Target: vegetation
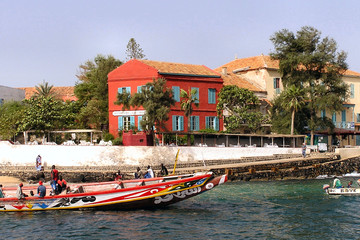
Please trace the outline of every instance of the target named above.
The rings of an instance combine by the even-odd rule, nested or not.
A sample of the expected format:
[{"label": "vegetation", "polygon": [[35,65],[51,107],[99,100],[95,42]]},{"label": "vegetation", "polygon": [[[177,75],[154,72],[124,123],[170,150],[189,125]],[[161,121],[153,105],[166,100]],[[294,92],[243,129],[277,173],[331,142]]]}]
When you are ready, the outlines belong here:
[{"label": "vegetation", "polygon": [[[182,97],[181,105],[180,105],[182,110],[184,110],[184,115],[187,117],[188,121],[188,131],[189,133],[191,129],[190,124],[190,117],[193,111],[193,105],[196,105],[194,106],[199,107],[199,105],[197,97],[196,98],[197,90],[195,89],[189,89],[189,91],[187,93],[185,90],[181,89],[180,94],[181,99]],[[191,141],[190,134],[188,134],[187,141],[189,147],[191,145]]]},{"label": "vegetation", "polygon": [[97,55],[93,61],[88,61],[80,66],[80,74],[77,76],[80,82],[76,83],[74,91],[79,103],[82,107],[79,114],[79,123],[81,127],[88,128],[92,127],[98,129],[108,125],[108,95],[107,74],[122,64],[122,62],[110,55],[106,57],[102,55]]},{"label": "vegetation", "polygon": [[36,91],[34,95],[34,97],[56,97],[56,95],[53,90],[53,85],[49,85],[49,83],[44,81],[42,82],[44,83],[36,85],[35,87]]},{"label": "vegetation", "polygon": [[234,85],[229,85],[223,87],[219,93],[218,97],[217,112],[220,117],[224,111],[228,114],[224,117],[224,124],[227,130],[234,131],[238,131],[245,126],[252,132],[254,132],[262,126],[260,125],[267,122],[267,116],[263,116],[258,110],[259,108],[260,102],[258,98],[254,93],[247,89],[240,88]]},{"label": "vegetation", "polygon": [[154,135],[154,128],[159,129],[157,130],[165,129],[165,123],[169,118],[170,107],[174,105],[175,101],[172,96],[172,90],[166,87],[166,80],[161,78],[157,79],[154,79],[153,82],[150,82],[145,85],[140,93],[136,93],[132,96],[128,93],[119,93],[117,97],[115,104],[122,105],[123,110],[128,109],[132,106],[136,108],[142,107],[146,110],[144,115],[140,124],[142,128],[146,131],[150,131]]},{"label": "vegetation", "polygon": [[127,45],[126,56],[127,56],[126,60],[135,59],[141,59],[145,58],[145,53],[144,55],[143,50],[140,46],[136,41],[134,38],[131,38],[128,43]]},{"label": "vegetation", "polygon": [[330,119],[323,117],[318,117],[317,114],[322,110],[326,110],[330,112],[338,112],[343,110],[343,102],[348,96],[348,88],[341,78],[347,68],[346,59],[346,53],[342,51],[337,51],[337,44],[333,39],[326,37],[321,39],[321,33],[313,27],[306,26],[301,28],[296,34],[286,29],[277,32],[271,37],[275,50],[271,55],[272,58],[279,60],[279,66],[283,84],[285,89],[293,85],[299,88],[303,88],[305,95],[310,101],[305,105],[309,112],[309,116],[306,120],[311,133],[311,144],[313,144],[314,131],[319,128],[322,129],[328,128],[331,123]]},{"label": "vegetation", "polygon": [[9,102],[5,102],[0,108],[0,139],[7,140],[11,140],[14,135],[16,135],[19,131],[19,124],[21,123],[23,116],[22,112],[25,106],[20,102],[11,101]]}]

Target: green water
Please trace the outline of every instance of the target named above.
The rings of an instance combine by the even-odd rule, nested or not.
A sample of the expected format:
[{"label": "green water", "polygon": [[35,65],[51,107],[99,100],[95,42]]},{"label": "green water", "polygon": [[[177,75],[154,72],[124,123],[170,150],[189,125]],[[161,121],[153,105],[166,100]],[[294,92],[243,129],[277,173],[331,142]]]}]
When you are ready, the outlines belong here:
[{"label": "green water", "polygon": [[[331,179],[320,180],[283,181],[269,182],[229,182],[203,194],[160,210],[114,211],[63,211],[28,213],[2,213],[0,226],[2,239],[130,239],[359,239],[360,227],[359,209],[360,197],[328,197],[322,189],[322,184],[330,184]],[[355,178],[342,179],[344,185],[349,180],[357,181]]]}]

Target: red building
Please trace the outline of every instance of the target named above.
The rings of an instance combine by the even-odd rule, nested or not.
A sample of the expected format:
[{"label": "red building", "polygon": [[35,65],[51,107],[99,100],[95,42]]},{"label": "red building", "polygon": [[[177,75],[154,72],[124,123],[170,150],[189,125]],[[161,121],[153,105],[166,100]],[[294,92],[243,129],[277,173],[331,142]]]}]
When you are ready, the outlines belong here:
[{"label": "red building", "polygon": [[[145,60],[130,60],[108,74],[109,104],[109,132],[115,136],[118,136],[118,132],[124,129],[126,130],[132,127],[141,130],[140,122],[144,113],[144,109],[131,109],[127,111],[122,111],[122,107],[113,103],[117,100],[117,93],[125,91],[133,94],[141,90],[141,87],[157,78],[163,78],[167,80],[167,86],[173,90],[173,96],[176,101],[175,106],[171,108],[169,119],[166,123],[166,127],[167,131],[182,132],[187,132],[188,120],[184,115],[184,111],[180,107],[180,89],[187,91],[195,88],[197,91],[197,97],[199,100],[199,108],[195,107],[191,117],[190,118],[192,131],[197,131],[208,128],[214,129],[218,131],[223,129],[223,121],[217,117],[216,109],[217,101],[217,94],[223,86],[223,81],[220,74],[203,65],[182,64]],[[163,131],[166,129],[162,129],[158,131]]]}]

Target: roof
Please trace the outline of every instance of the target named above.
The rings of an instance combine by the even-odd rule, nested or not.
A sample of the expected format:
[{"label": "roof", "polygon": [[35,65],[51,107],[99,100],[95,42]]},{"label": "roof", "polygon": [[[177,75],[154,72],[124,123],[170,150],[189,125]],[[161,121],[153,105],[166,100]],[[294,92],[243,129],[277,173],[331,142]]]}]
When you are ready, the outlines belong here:
[{"label": "roof", "polygon": [[[53,87],[52,89],[53,91],[57,97],[58,98],[64,101],[68,101],[66,100],[72,101],[76,101],[78,100],[74,93],[74,88],[73,86],[69,86],[67,87]],[[24,87],[19,89],[25,90],[25,99],[29,99],[37,92],[35,87]]]},{"label": "roof", "polygon": [[148,60],[136,60],[141,62],[158,70],[159,74],[180,75],[195,75],[209,77],[215,77],[220,78],[220,74],[219,74],[213,70],[203,65],[184,64],[178,63],[165,62]]},{"label": "roof", "polygon": [[254,92],[266,92],[266,91],[256,86],[248,81],[244,78],[240,76],[233,73],[228,73],[225,75],[221,75],[222,78],[224,82],[224,86],[231,85],[235,85],[241,88],[244,88]]},{"label": "roof", "polygon": [[[279,60],[275,60],[270,57],[271,56],[265,55],[259,55],[261,56],[257,56],[246,58],[236,59],[215,69],[215,71],[216,71],[220,72],[224,66],[225,67],[226,67],[228,72],[239,71],[248,71],[260,69],[279,69]],[[344,74],[346,76],[359,76],[360,78],[360,73],[350,70],[346,70]]]}]

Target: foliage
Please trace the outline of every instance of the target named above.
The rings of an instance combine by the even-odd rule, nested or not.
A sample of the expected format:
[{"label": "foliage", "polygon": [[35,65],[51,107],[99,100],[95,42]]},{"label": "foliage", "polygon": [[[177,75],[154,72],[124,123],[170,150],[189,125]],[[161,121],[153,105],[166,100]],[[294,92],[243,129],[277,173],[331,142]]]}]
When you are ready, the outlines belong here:
[{"label": "foliage", "polygon": [[126,60],[135,59],[141,59],[145,58],[145,53],[144,55],[143,50],[140,46],[136,41],[134,38],[131,38],[128,43],[127,45],[126,56],[127,56]]},{"label": "foliage", "polygon": [[20,131],[34,130],[38,130],[44,132],[51,130],[58,129],[65,127],[65,123],[73,120],[69,120],[74,116],[66,113],[66,105],[62,102],[51,97],[46,97],[40,96],[36,98],[32,98],[28,100],[23,100],[26,106],[22,113],[23,114],[23,118],[19,126]]},{"label": "foliage", "polygon": [[46,97],[56,97],[56,94],[53,89],[53,85],[49,85],[49,83],[44,81],[42,82],[44,83],[36,85],[35,87],[36,93],[35,91],[34,97],[41,97],[39,96]]},{"label": "foliage", "polygon": [[123,145],[123,142],[122,137],[118,137],[116,138],[112,141],[113,145]]},{"label": "foliage", "polygon": [[270,38],[274,45],[275,51],[269,55],[274,59],[279,60],[279,66],[283,84],[285,88],[291,85],[294,85],[304,89],[306,96],[310,102],[306,105],[309,110],[310,115],[308,120],[308,125],[311,131],[312,139],[313,140],[314,131],[319,128],[326,128],[329,120],[325,118],[318,118],[317,113],[321,110],[325,109],[330,112],[338,112],[343,110],[343,101],[349,97],[348,88],[341,78],[347,68],[346,59],[346,53],[342,51],[337,51],[337,44],[333,39],[326,37],[321,39],[321,33],[313,27],[305,26],[295,34],[286,29],[277,32]]},{"label": "foliage", "polygon": [[110,55],[106,57],[100,54],[95,57],[93,61],[88,61],[81,65],[80,66],[80,74],[76,76],[80,82],[76,83],[74,91],[79,103],[83,106],[79,114],[79,122],[82,127],[88,127],[93,126],[98,129],[103,125],[108,125],[108,95],[107,74],[122,64],[122,62]]},{"label": "foliage", "polygon": [[149,131],[153,130],[155,126],[158,130],[164,128],[164,123],[169,119],[168,114],[170,111],[170,107],[174,105],[175,101],[172,96],[172,90],[166,86],[166,80],[161,78],[158,79],[153,79],[153,82],[147,83],[140,93],[136,93],[132,96],[127,93],[119,93],[118,95],[116,104],[120,105],[125,103],[122,108],[129,109],[131,105],[133,107],[142,107],[146,110],[141,122],[142,129]]},{"label": "foliage", "polygon": [[247,89],[240,88],[234,85],[229,85],[223,87],[219,93],[218,97],[217,112],[220,117],[224,111],[228,114],[224,119],[224,124],[227,129],[231,131],[235,131],[241,128],[246,124],[251,131],[255,131],[266,121],[267,117],[262,115],[258,110],[260,102],[258,98],[254,93]]},{"label": "foliage", "polygon": [[0,108],[0,139],[5,140],[11,140],[12,137],[19,132],[18,129],[19,124],[21,121],[23,116],[22,112],[24,108],[24,105],[20,102],[11,101],[9,102],[5,102]]},{"label": "foliage", "polygon": [[217,133],[219,132],[214,129],[210,128],[205,128],[207,129],[200,129],[199,132],[202,133]]},{"label": "foliage", "polygon": [[305,93],[304,89],[296,86],[294,85],[290,85],[286,90],[281,93],[282,103],[283,106],[285,110],[287,110],[291,112],[291,125],[290,134],[293,135],[294,133],[294,124],[295,114],[299,109],[305,105],[305,99],[306,101]]},{"label": "foliage", "polygon": [[[184,110],[184,114],[187,118],[188,120],[188,124],[187,129],[189,133],[191,129],[190,124],[190,119],[189,119],[193,111],[193,105],[196,105],[194,106],[199,107],[199,103],[197,97],[196,98],[197,90],[195,89],[189,89],[189,91],[187,93],[185,90],[181,89],[180,96],[182,99],[181,103],[180,104],[182,110]],[[191,139],[188,135],[187,139],[189,147],[191,144]]]},{"label": "foliage", "polygon": [[105,139],[103,140],[107,142],[111,140],[112,142],[114,140],[114,136],[112,134],[108,133],[104,133],[103,138]]},{"label": "foliage", "polygon": [[[289,134],[291,127],[292,113],[288,110],[285,109],[286,107],[283,99],[282,94],[272,100],[272,107],[270,110],[271,113],[272,131],[281,134]],[[296,118],[294,118],[294,134],[304,134],[306,130],[307,121],[303,121],[309,117],[309,112],[306,107],[302,107],[297,111]]]}]

